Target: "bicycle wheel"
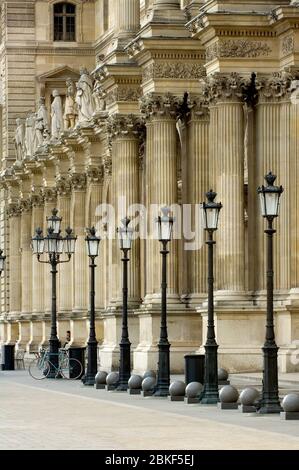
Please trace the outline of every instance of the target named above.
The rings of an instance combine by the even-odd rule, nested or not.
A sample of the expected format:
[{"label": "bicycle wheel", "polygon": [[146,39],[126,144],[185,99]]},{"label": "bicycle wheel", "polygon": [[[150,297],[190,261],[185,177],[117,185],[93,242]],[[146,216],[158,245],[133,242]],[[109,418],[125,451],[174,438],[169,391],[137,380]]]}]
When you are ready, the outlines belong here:
[{"label": "bicycle wheel", "polygon": [[66,358],[61,362],[60,367],[60,371],[64,378],[76,380],[80,378],[82,374],[83,370],[83,368],[81,362],[76,359],[72,358]]},{"label": "bicycle wheel", "polygon": [[48,375],[50,371],[50,366],[47,360],[44,361],[39,358],[35,359],[30,363],[29,368],[29,373],[31,377],[37,380],[41,380],[45,379]]}]

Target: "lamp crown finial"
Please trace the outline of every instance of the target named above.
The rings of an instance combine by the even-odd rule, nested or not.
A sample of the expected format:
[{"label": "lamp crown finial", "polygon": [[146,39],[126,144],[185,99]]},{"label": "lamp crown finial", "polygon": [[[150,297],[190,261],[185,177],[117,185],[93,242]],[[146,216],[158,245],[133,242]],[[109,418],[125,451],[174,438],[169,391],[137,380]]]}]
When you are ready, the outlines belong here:
[{"label": "lamp crown finial", "polygon": [[124,227],[128,227],[129,223],[130,225],[131,219],[126,216],[126,217],[121,220],[121,224],[122,223]]},{"label": "lamp crown finial", "polygon": [[275,175],[270,171],[265,177],[265,181],[267,182],[268,186],[273,186],[276,180],[277,176]]},{"label": "lamp crown finial", "polygon": [[54,208],[52,211],[52,215],[55,216],[57,216],[58,212],[58,209]]},{"label": "lamp crown finial", "polygon": [[217,193],[211,189],[209,189],[211,190],[207,192],[206,195],[207,198],[209,203],[213,203],[217,195]]},{"label": "lamp crown finial", "polygon": [[41,228],[39,226],[36,230],[37,237],[38,235],[40,238],[43,232]]}]

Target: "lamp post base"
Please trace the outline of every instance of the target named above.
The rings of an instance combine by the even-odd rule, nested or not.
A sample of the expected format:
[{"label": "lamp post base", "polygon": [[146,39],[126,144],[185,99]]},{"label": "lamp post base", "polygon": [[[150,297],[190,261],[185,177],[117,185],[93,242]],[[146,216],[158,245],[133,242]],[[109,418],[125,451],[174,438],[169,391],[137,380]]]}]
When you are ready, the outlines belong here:
[{"label": "lamp post base", "polygon": [[51,379],[62,378],[60,373],[58,372],[59,368],[59,341],[57,337],[55,338],[50,338],[49,343],[49,354],[48,356],[50,364],[49,363],[50,368],[50,372],[47,376],[48,379]]},{"label": "lamp post base", "polygon": [[93,375],[86,375],[83,382],[85,386],[94,386],[95,384],[95,376]]},{"label": "lamp post base", "polygon": [[283,410],[280,404],[281,403],[267,403],[269,404],[264,403],[263,405],[263,402],[261,408],[256,412],[259,414],[280,414]]},{"label": "lamp post base", "polygon": [[117,392],[127,392],[128,388],[128,383],[121,383],[123,384],[119,384],[119,385],[116,389]]},{"label": "lamp post base", "polygon": [[170,345],[168,342],[158,343],[159,352],[158,373],[157,384],[153,396],[158,397],[166,397],[169,395],[170,377]]}]

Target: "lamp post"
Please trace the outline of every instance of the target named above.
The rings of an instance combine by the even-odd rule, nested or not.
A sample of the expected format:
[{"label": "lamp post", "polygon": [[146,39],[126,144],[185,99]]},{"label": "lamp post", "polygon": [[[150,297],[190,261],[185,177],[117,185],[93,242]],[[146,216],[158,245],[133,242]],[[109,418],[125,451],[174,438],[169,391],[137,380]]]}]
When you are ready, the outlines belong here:
[{"label": "lamp post", "polygon": [[162,271],[161,294],[161,316],[160,337],[158,345],[159,356],[158,363],[158,376],[154,396],[161,397],[169,396],[170,376],[170,344],[168,340],[167,323],[167,254],[169,254],[169,250],[167,249],[167,245],[172,239],[174,218],[170,216],[170,209],[165,206],[162,210],[162,216],[157,217],[159,241],[162,243],[162,249],[160,252],[162,256]]},{"label": "lamp post", "polygon": [[3,251],[4,250],[0,249],[0,277],[4,269],[5,264],[6,256],[3,256]]},{"label": "lamp post", "polygon": [[129,225],[131,220],[127,217],[121,221],[122,226],[117,229],[120,248],[123,253],[122,263],[123,261],[123,284],[122,291],[123,295],[122,318],[122,332],[120,346],[120,356],[119,379],[119,384],[116,391],[126,391],[128,388],[128,383],[131,373],[131,365],[130,348],[131,344],[129,340],[128,325],[128,265],[129,259],[128,254],[132,246],[133,236],[134,230]]},{"label": "lamp post", "polygon": [[208,239],[205,241],[208,246],[208,314],[207,337],[205,348],[205,380],[203,392],[200,403],[205,404],[215,404],[219,401],[218,384],[218,361],[217,357],[218,345],[215,338],[214,311],[214,283],[213,260],[213,248],[216,243],[212,236],[218,227],[219,215],[223,204],[214,202],[217,195],[213,190],[211,190],[206,193],[207,201],[202,204],[203,225],[208,234]]},{"label": "lamp post", "polygon": [[258,193],[260,198],[261,210],[261,215],[268,220],[268,226],[264,233],[267,235],[267,311],[266,336],[263,351],[264,364],[263,377],[263,385],[261,405],[259,412],[260,414],[278,413],[282,410],[279,399],[278,376],[278,348],[275,340],[274,323],[273,300],[274,283],[273,256],[273,235],[277,232],[273,227],[274,219],[278,217],[279,213],[279,203],[281,195],[284,190],[282,186],[273,186],[277,177],[270,172],[265,177],[268,186],[262,186],[258,188]]},{"label": "lamp post", "polygon": [[[52,282],[52,295],[51,318],[51,332],[49,342],[49,361],[56,367],[58,367],[58,359],[59,341],[57,335],[57,305],[56,282],[57,268],[58,264],[69,262],[75,251],[75,245],[77,237],[73,235],[72,229],[68,228],[66,230],[66,236],[62,238],[60,229],[62,219],[57,216],[58,212],[56,209],[53,209],[51,217],[47,217],[47,236],[43,237],[43,232],[41,228],[36,228],[36,234],[32,239],[32,246],[33,254],[37,255],[38,262],[52,265],[51,266]],[[56,374],[55,368],[51,366],[48,378],[55,378]],[[64,252],[69,259],[65,260],[59,259]],[[48,260],[42,260],[40,259],[43,254],[48,255]]]},{"label": "lamp post", "polygon": [[95,227],[87,228],[87,235],[85,239],[86,243],[87,251],[90,261],[90,324],[88,344],[88,354],[87,371],[84,382],[84,385],[89,386],[93,386],[95,383],[95,377],[97,373],[97,343],[95,327],[95,267],[96,269],[95,259],[98,255],[99,251],[99,247],[101,239],[96,236],[96,231]]}]

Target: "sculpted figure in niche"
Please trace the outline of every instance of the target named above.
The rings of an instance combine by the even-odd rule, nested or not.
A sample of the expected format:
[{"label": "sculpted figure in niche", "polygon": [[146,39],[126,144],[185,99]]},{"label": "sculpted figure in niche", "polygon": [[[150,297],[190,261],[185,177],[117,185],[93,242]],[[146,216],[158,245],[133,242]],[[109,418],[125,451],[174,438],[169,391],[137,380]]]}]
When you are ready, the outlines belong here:
[{"label": "sculpted figure in niche", "polygon": [[79,123],[89,121],[93,115],[95,106],[94,107],[93,90],[93,80],[88,72],[85,68],[81,68],[80,73],[80,78],[77,84],[76,102],[78,106],[78,113],[79,117],[78,121]]},{"label": "sculpted figure in niche", "polygon": [[40,101],[40,105],[37,113],[36,120],[35,128],[36,134],[36,141],[37,147],[43,145],[44,141],[44,140],[49,133],[49,126],[47,110],[45,104],[45,98],[41,96]]},{"label": "sculpted figure in niche", "polygon": [[106,107],[106,103],[104,97],[104,93],[100,84],[98,81],[95,81],[93,91],[93,96],[95,107],[95,112],[101,112],[105,111]]},{"label": "sculpted figure in niche", "polygon": [[58,90],[53,90],[52,95],[54,99],[51,106],[51,120],[52,118],[51,127],[51,131],[52,139],[55,140],[59,139],[60,135],[63,130],[63,116],[62,101],[60,96]]},{"label": "sculpted figure in niche", "polygon": [[25,131],[25,143],[26,157],[31,157],[34,155],[36,148],[36,134],[35,130],[36,120],[36,113],[32,112],[27,116],[26,120]]},{"label": "sculpted figure in niche", "polygon": [[25,128],[24,124],[20,118],[18,118],[17,120],[16,118],[16,123],[17,127],[16,127],[14,140],[16,152],[16,160],[18,161],[22,161],[24,157],[25,151]]},{"label": "sculpted figure in niche", "polygon": [[74,128],[75,126],[78,115],[78,113],[76,101],[76,88],[74,83],[72,79],[68,79],[66,83],[67,87],[67,91],[65,104],[64,117],[64,128],[67,129]]}]

